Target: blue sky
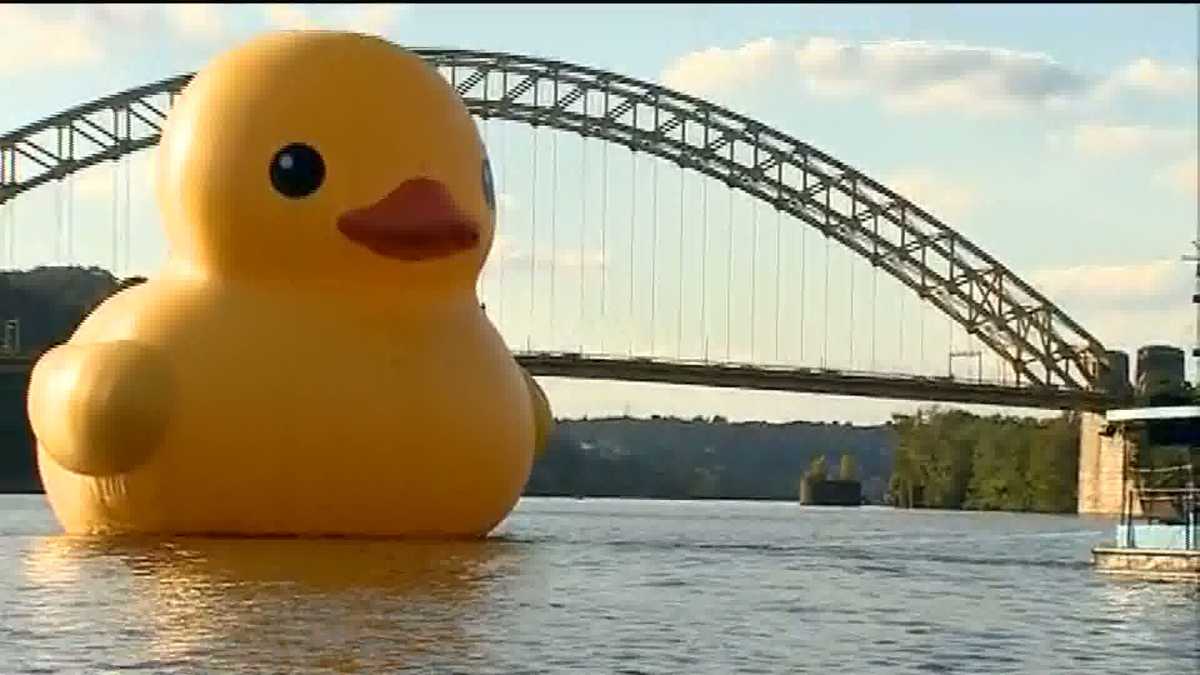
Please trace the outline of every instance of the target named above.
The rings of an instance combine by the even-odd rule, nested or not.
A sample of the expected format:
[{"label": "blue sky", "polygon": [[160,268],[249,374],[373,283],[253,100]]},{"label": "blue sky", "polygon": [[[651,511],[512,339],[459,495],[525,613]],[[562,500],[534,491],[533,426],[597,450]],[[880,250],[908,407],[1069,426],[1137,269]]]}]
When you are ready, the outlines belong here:
[{"label": "blue sky", "polygon": [[[338,27],[378,33],[405,45],[494,49],[559,58],[666,84],[726,104],[826,150],[920,203],[1034,283],[1110,346],[1131,349],[1150,341],[1182,342],[1191,336],[1190,275],[1178,258],[1197,230],[1197,9],[1195,5],[846,6],[732,5],[113,6],[4,6],[0,7],[0,24],[17,37],[0,41],[0,128],[10,129],[82,101],[200,67],[213,55],[258,32],[280,27]],[[793,395],[676,390],[667,387],[550,382],[550,393],[564,415],[624,411],[782,418],[882,419],[896,404]],[[527,258],[533,199],[538,199],[539,245],[545,246],[546,188],[532,188],[529,132],[497,127],[488,131],[494,158],[503,142],[510,158],[498,168],[498,183],[508,202],[501,219],[502,248],[495,260]],[[799,298],[773,297],[771,274],[751,267],[748,247],[733,264],[734,294],[748,299],[751,287],[767,309],[755,316],[733,314],[733,349],[757,360],[772,357],[770,313],[796,311]],[[77,257],[108,261],[112,165],[73,180]],[[151,271],[163,254],[148,185],[151,152],[131,160],[133,241],[130,271]],[[34,221],[54,221],[54,190],[23,196],[17,206],[19,265],[53,262],[53,235]],[[664,287],[653,333],[659,348],[677,338],[670,316],[678,311],[681,324],[699,320],[689,286],[680,310],[677,291]],[[570,342],[580,283],[564,262],[556,304],[562,347]],[[639,221],[635,233],[648,232],[649,187],[636,193],[614,191],[613,218]],[[631,271],[643,288],[649,273],[617,255],[606,262],[612,304],[620,307]],[[571,216],[560,206],[562,236],[596,253],[595,213]],[[722,274],[727,192],[713,189],[711,271]],[[644,306],[608,323],[612,341],[636,329],[644,351],[651,332]],[[678,175],[662,165],[660,221],[679,221]],[[880,336],[899,331],[898,293],[883,280]],[[831,300],[833,313],[843,312],[851,260],[834,250],[831,258],[840,300]],[[930,314],[930,363],[944,371],[946,326]],[[870,344],[833,344],[831,354],[862,370]],[[611,182],[629,184],[628,154],[613,148]],[[695,270],[668,254],[660,263],[663,276],[691,278]],[[501,325],[514,344],[531,331],[513,310]],[[818,276],[825,243],[809,236],[804,260]],[[596,295],[599,272],[584,265],[585,305]],[[561,205],[578,203],[586,186],[559,185]],[[579,165],[580,141],[563,136],[560,151]],[[721,341],[727,319],[718,312],[703,332]],[[784,360],[812,363],[820,341],[809,335],[804,358],[794,353]],[[793,228],[781,240],[794,261],[802,244]],[[864,301],[870,269],[859,267],[855,297]],[[760,246],[777,245],[765,210]],[[820,305],[818,284],[808,285],[803,297],[809,308]],[[545,136],[538,150],[544,182],[551,136]],[[735,200],[736,222],[753,215],[748,202]],[[600,148],[594,143],[588,150],[593,187]],[[528,291],[512,290],[511,307],[529,304]],[[627,252],[629,239],[614,231],[612,245]],[[485,275],[484,292],[498,278],[499,262]],[[743,328],[752,320],[757,331],[753,348]],[[916,332],[912,313],[907,311],[906,341]],[[643,182],[653,163],[638,166]],[[795,326],[782,339],[796,343]],[[663,224],[664,241],[677,231]],[[723,303],[719,287],[708,296]],[[639,253],[648,240],[636,234]]]}]

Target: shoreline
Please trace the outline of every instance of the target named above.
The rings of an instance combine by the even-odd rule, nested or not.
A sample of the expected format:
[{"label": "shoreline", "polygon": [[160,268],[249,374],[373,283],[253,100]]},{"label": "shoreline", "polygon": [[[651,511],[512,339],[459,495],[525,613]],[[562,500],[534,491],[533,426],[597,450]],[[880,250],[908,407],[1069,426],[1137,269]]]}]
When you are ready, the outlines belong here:
[{"label": "shoreline", "polygon": [[[819,510],[855,510],[860,509],[918,513],[943,514],[999,514],[1022,515],[1067,516],[1082,516],[1098,518],[1115,517],[1119,514],[1082,514],[1075,512],[1060,512],[971,509],[949,509],[914,507],[908,508],[893,505],[872,503],[852,506],[832,505],[800,504],[798,499],[790,499],[735,497],[665,497],[643,496],[601,495],[522,494],[520,498],[549,499],[572,501],[605,500],[614,501],[671,502],[725,502],[790,504],[804,509]],[[0,490],[0,497],[11,496],[43,496],[45,491],[22,491]]]}]

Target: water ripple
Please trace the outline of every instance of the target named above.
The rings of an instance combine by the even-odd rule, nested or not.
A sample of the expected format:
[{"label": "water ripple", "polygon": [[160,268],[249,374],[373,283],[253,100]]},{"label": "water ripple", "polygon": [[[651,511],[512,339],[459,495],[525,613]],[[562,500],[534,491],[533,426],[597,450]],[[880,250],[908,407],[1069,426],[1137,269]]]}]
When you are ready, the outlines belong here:
[{"label": "water ripple", "polygon": [[1101,577],[1089,567],[1089,549],[1109,536],[1096,520],[1034,515],[905,512],[880,509],[802,509],[793,504],[526,499],[489,542],[411,545],[390,541],[185,539],[109,542],[56,536],[52,518],[38,497],[0,497],[0,659],[4,672],[34,673],[118,670],[125,672],[585,672],[672,673],[1187,672],[1200,662],[1200,645],[1181,637],[1197,634],[1200,587]]}]

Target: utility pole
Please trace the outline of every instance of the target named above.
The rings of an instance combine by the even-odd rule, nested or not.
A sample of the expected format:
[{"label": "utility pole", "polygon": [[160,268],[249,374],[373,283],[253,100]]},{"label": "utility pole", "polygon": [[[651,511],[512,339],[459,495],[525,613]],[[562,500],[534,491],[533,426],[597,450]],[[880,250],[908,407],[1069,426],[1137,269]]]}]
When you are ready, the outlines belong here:
[{"label": "utility pole", "polygon": [[960,351],[950,351],[948,355],[948,377],[953,380],[953,358],[975,358],[977,362],[977,378],[978,382],[982,383],[982,350],[962,350]]},{"label": "utility pole", "polygon": [[11,319],[4,322],[3,329],[3,338],[0,342],[0,351],[7,355],[19,355],[21,351],[20,344],[20,324],[19,319]]}]

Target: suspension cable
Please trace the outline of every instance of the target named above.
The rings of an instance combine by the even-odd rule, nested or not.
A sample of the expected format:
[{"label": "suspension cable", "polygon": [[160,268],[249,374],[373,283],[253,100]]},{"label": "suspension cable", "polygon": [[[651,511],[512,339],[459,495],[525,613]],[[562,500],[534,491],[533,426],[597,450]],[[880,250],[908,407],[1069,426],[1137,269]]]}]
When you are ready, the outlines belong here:
[{"label": "suspension cable", "polygon": [[847,256],[848,264],[850,270],[849,297],[850,295],[849,308],[849,334],[848,338],[849,350],[849,366],[852,371],[854,368],[854,357],[855,339],[856,333],[854,321],[855,287],[855,264],[853,259]]},{"label": "suspension cable", "polygon": [[[579,242],[579,281],[580,285],[579,292],[579,349],[582,354],[583,350],[585,315],[584,311],[585,303],[585,241],[587,218],[588,213],[587,206],[588,185],[587,160],[588,136],[581,136],[581,145],[582,168],[581,173],[581,212]],[[586,97],[585,99],[585,117],[586,115]]]},{"label": "suspension cable", "polygon": [[[948,355],[951,359],[954,351],[954,320],[947,314],[948,336]],[[952,373],[952,366],[947,373],[949,377]]]},{"label": "suspension cable", "polygon": [[64,223],[63,204],[63,191],[62,180],[57,180],[54,186],[55,216],[56,229],[55,252],[55,259],[57,264],[63,264],[63,258]]},{"label": "suspension cable", "polygon": [[823,304],[824,313],[823,326],[823,344],[821,362],[823,368],[827,367],[828,361],[829,303],[829,286],[831,259],[831,243],[828,234],[826,234],[825,243],[826,243],[825,264],[824,303]]},{"label": "suspension cable", "polygon": [[558,192],[557,188],[558,166],[558,131],[552,131],[552,175],[551,198],[551,246],[550,269],[550,336],[552,348],[558,349],[558,345],[555,320],[556,290],[556,262],[558,255],[556,226],[557,218],[557,198]]},{"label": "suspension cable", "polygon": [[757,295],[757,262],[759,246],[758,238],[759,238],[758,205],[757,200],[751,200],[753,231],[754,240],[752,249],[751,268],[750,318],[749,338],[750,342],[749,361],[754,362],[756,305]]},{"label": "suspension cable", "polygon": [[600,311],[601,319],[600,342],[601,350],[603,354],[607,323],[602,319],[606,317],[607,244],[606,232],[607,226],[607,214],[608,194],[607,189],[608,167],[608,145],[605,141],[602,145],[601,206],[601,274],[600,297]]},{"label": "suspension cable", "polygon": [[871,306],[872,310],[871,333],[871,371],[876,373],[877,361],[877,349],[876,345],[877,339],[876,335],[877,319],[878,277],[878,266],[873,264],[872,267],[872,301]]},{"label": "suspension cable", "polygon": [[726,362],[731,361],[731,354],[732,336],[731,332],[732,322],[732,317],[733,241],[734,215],[734,205],[735,193],[732,187],[728,187],[728,221],[727,274],[726,323]]},{"label": "suspension cable", "polygon": [[111,227],[111,268],[115,274],[119,268],[118,266],[119,244],[119,223],[118,218],[120,167],[119,162],[114,162],[111,166],[111,219],[110,223]]},{"label": "suspension cable", "polygon": [[0,204],[0,243],[3,247],[3,262],[5,267],[9,269],[14,267],[12,259],[12,245],[13,238],[11,222],[11,210],[8,204]]},{"label": "suspension cable", "polygon": [[631,167],[631,200],[629,240],[630,247],[629,252],[629,267],[630,271],[629,288],[629,317],[630,323],[628,348],[630,357],[633,355],[636,338],[636,322],[634,308],[635,270],[635,245],[637,193],[637,153],[631,147],[630,151]]},{"label": "suspension cable", "polygon": [[538,167],[539,141],[538,126],[533,126],[533,135],[532,188],[530,244],[530,268],[529,287],[530,291],[529,304],[529,322],[527,331],[527,349],[531,349],[534,326],[536,291],[535,277],[536,267],[536,230]]},{"label": "suspension cable", "polygon": [[[132,270],[131,247],[132,236],[131,227],[131,214],[132,210],[131,187],[132,183],[131,172],[131,160],[129,155],[124,155],[124,207],[122,225],[123,229],[124,257],[123,273],[127,274]],[[128,131],[129,117],[127,113],[126,117],[127,137]]]},{"label": "suspension cable", "polygon": [[75,258],[74,253],[74,233],[75,205],[74,200],[76,175],[72,173],[66,177],[66,199],[65,204],[66,216],[65,220],[66,232],[66,240],[65,244],[67,261],[69,264],[74,262]]},{"label": "suspension cable", "polygon": [[806,233],[807,227],[804,223],[800,223],[799,231],[800,239],[800,285],[799,296],[800,310],[799,314],[800,318],[799,323],[799,356],[798,361],[802,364],[804,359],[805,337],[805,311],[806,305],[805,300],[805,296],[807,288],[806,283],[806,273],[807,269],[806,260]]},{"label": "suspension cable", "polygon": [[925,310],[926,306],[925,299],[922,295],[920,302],[920,371],[923,375],[926,366],[925,349]]},{"label": "suspension cable", "polygon": [[652,234],[650,260],[651,285],[650,298],[650,325],[649,352],[652,357],[655,353],[656,316],[657,280],[657,268],[656,263],[658,235],[658,189],[659,185],[658,178],[658,169],[659,161],[653,160],[652,165],[651,217],[652,223]]},{"label": "suspension cable", "polygon": [[9,240],[8,251],[9,267],[16,267],[18,256],[18,227],[17,210],[15,201],[10,201],[5,206],[8,222]]},{"label": "suspension cable", "polygon": [[777,364],[779,361],[780,326],[781,296],[781,251],[782,247],[781,236],[781,212],[776,206],[776,242],[775,246],[776,250],[775,273],[775,320],[774,359]]},{"label": "suspension cable", "polygon": [[707,361],[707,334],[706,305],[707,289],[706,276],[708,241],[708,217],[707,180],[701,176],[703,228],[702,226],[702,238],[703,236],[701,263],[701,296],[700,311],[701,333],[705,343],[705,358]]},{"label": "suspension cable", "polygon": [[675,357],[682,358],[682,339],[683,323],[682,319],[683,309],[683,301],[684,275],[683,271],[684,251],[685,212],[686,198],[686,170],[681,165],[679,168],[680,182],[679,242],[678,255],[679,262],[678,282],[677,331],[677,347]]},{"label": "suspension cable", "polygon": [[[498,323],[503,326],[506,293],[505,278],[505,274],[506,262],[502,254],[498,260],[499,267],[498,276],[499,288],[498,309]],[[498,175],[503,180],[507,178],[506,170],[508,165],[509,147],[509,131],[502,131],[500,140],[501,148],[500,165]],[[507,129],[507,127],[502,127],[502,129]]]}]

